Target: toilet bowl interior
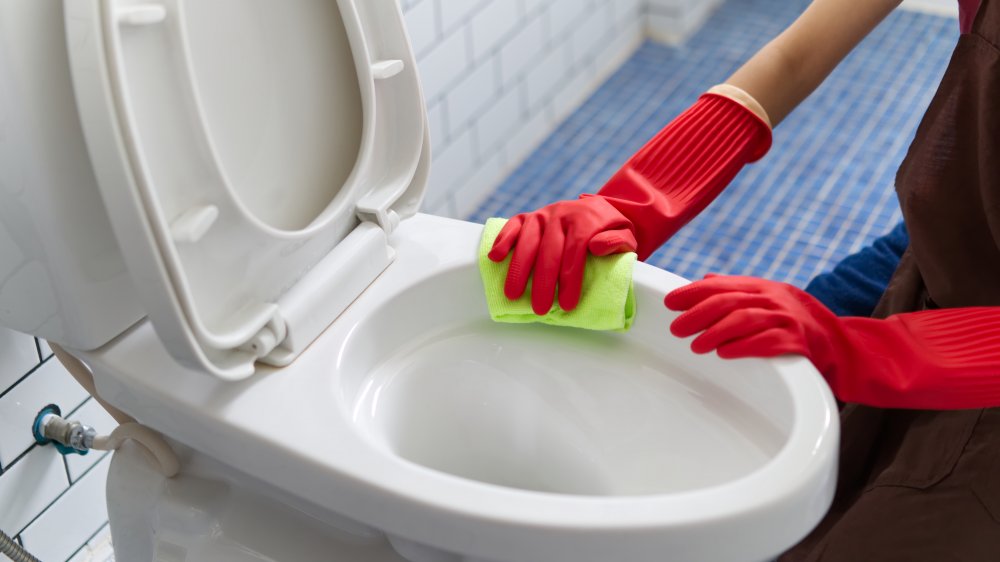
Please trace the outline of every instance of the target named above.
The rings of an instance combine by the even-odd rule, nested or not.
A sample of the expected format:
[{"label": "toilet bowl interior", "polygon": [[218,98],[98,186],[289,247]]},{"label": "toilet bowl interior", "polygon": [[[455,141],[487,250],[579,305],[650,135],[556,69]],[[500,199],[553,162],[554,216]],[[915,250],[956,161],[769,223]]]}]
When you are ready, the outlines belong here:
[{"label": "toilet bowl interior", "polygon": [[492,323],[485,312],[480,286],[468,281],[478,274],[472,265],[443,270],[369,312],[344,343],[338,392],[354,423],[372,443],[411,463],[466,479],[531,491],[594,496],[672,493],[703,488],[735,480],[763,466],[779,452],[790,436],[793,414],[791,395],[771,363],[757,360],[725,361],[713,356],[696,356],[666,330],[673,315],[660,304],[662,293],[637,283],[639,318],[629,334],[601,333],[539,325],[509,325]]}]

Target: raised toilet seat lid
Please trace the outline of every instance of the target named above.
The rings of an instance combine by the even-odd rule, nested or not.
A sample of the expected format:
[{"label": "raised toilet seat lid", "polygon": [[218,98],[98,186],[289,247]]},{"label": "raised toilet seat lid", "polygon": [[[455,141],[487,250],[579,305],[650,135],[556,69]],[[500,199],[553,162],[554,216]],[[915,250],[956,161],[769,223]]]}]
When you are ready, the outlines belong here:
[{"label": "raised toilet seat lid", "polygon": [[257,361],[287,365],[368,286],[393,259],[385,236],[417,210],[427,182],[430,155],[425,110],[416,69],[399,8],[394,0],[283,1],[257,0],[105,0],[65,3],[74,83],[88,145],[111,222],[146,312],[171,355],[185,365],[231,381],[252,375]]}]

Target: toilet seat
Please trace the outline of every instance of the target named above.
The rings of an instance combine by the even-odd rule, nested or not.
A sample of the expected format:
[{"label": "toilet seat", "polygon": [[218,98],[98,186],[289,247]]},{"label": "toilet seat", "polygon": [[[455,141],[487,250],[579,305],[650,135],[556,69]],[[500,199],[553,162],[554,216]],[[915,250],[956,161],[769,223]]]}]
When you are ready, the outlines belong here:
[{"label": "toilet seat", "polygon": [[252,375],[257,361],[286,366],[385,269],[393,257],[384,237],[417,209],[428,179],[429,145],[423,99],[399,8],[394,0],[319,2],[244,3],[227,0],[102,0],[98,2],[66,2],[66,22],[77,101],[105,205],[145,310],[173,357],[228,381]]}]

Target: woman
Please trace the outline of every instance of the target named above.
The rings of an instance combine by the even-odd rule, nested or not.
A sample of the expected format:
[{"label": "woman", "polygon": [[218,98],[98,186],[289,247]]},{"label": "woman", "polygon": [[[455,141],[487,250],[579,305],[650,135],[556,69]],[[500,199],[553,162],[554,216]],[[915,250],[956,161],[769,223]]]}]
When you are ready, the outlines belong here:
[{"label": "woman", "polygon": [[[840,317],[811,295],[789,285],[748,277],[711,276],[668,294],[664,304],[683,313],[670,325],[672,334],[683,337],[698,334],[691,344],[696,353],[715,351],[724,358],[802,354],[811,359],[843,402],[840,480],[833,507],[818,527],[781,560],[1000,560],[1000,407],[1000,343],[1000,0],[959,0],[962,34],[945,75],[897,175],[896,187],[903,212],[909,244],[871,318]],[[651,140],[597,194],[556,203],[511,219],[496,241],[489,257],[498,261],[514,252],[505,288],[508,297],[519,298],[531,276],[534,312],[546,313],[557,296],[564,310],[577,306],[585,255],[637,250],[643,260],[713,200],[743,166],[763,156],[770,146],[770,129],[811,93],[848,52],[899,4],[899,0],[815,0],[802,16],[723,84],[713,88]],[[812,285],[829,289],[829,278]]]}]

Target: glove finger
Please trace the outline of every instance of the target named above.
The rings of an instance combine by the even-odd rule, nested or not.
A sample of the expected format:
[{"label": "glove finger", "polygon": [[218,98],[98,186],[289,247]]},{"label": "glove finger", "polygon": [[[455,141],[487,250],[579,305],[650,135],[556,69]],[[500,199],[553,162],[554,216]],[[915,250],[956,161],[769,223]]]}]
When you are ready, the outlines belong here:
[{"label": "glove finger", "polygon": [[670,330],[673,335],[681,338],[690,336],[707,329],[735,311],[749,308],[772,309],[774,304],[772,300],[763,295],[740,293],[727,293],[713,295],[700,302],[678,316],[670,325]]},{"label": "glove finger", "polygon": [[705,279],[693,282],[672,291],[665,296],[664,303],[669,309],[680,311],[686,310],[714,295],[726,293],[748,293],[755,294],[761,292],[761,286],[768,281],[750,277],[730,276],[714,276]]},{"label": "glove finger", "polygon": [[778,327],[763,331],[746,338],[737,339],[718,346],[717,352],[720,357],[726,359],[732,359],[750,357],[757,357],[766,358],[792,354],[799,355],[806,355],[806,350],[796,342],[787,338],[787,331],[783,328]]},{"label": "glove finger", "polygon": [[637,251],[637,243],[633,232],[627,228],[610,230],[599,233],[592,238],[589,243],[589,252],[597,256],[604,256],[617,253],[632,252]]},{"label": "glove finger", "polygon": [[707,353],[731,341],[750,337],[754,335],[774,328],[781,327],[785,319],[772,311],[756,308],[751,309],[741,309],[733,312],[712,325],[691,342],[691,350],[700,354]]},{"label": "glove finger", "polygon": [[579,302],[582,291],[582,284],[585,272],[588,247],[587,235],[570,228],[565,237],[564,246],[558,281],[558,301],[561,308],[567,311],[575,309]]},{"label": "glove finger", "polygon": [[488,254],[488,258],[495,262],[503,261],[518,242],[524,220],[526,215],[522,214],[517,214],[506,222],[494,240],[492,247]]},{"label": "glove finger", "polygon": [[549,312],[555,299],[556,288],[559,277],[565,242],[565,233],[557,222],[547,224],[542,236],[532,275],[531,303],[533,311],[538,315],[543,315]]},{"label": "glove finger", "polygon": [[504,287],[505,296],[509,299],[514,300],[519,298],[523,295],[533,268],[539,249],[541,238],[541,219],[536,214],[526,215],[520,228],[519,242],[513,249],[513,254]]}]

